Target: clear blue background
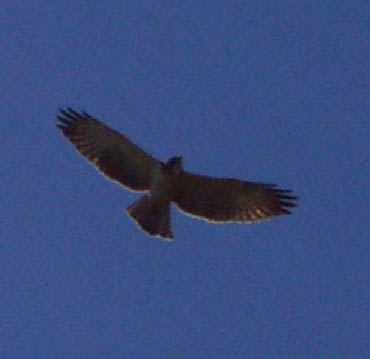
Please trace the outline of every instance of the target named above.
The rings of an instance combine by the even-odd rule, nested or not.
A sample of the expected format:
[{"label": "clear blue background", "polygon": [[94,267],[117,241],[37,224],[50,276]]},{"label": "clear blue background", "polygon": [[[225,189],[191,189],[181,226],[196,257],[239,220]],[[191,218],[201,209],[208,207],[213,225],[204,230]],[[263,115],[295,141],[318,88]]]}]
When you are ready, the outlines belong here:
[{"label": "clear blue background", "polygon": [[[157,1],[1,1],[0,105],[1,184],[0,241],[0,358],[34,358],[370,358],[370,247],[369,243],[370,157],[370,3],[366,1]],[[256,225],[214,225],[188,217],[171,208],[175,242],[169,243],[144,235],[124,213],[124,208],[139,197],[104,179],[57,132],[54,122],[59,106],[85,110],[126,135],[160,160],[183,154],[185,169],[198,173],[277,183],[284,188],[292,188],[300,198],[295,214]]]}]

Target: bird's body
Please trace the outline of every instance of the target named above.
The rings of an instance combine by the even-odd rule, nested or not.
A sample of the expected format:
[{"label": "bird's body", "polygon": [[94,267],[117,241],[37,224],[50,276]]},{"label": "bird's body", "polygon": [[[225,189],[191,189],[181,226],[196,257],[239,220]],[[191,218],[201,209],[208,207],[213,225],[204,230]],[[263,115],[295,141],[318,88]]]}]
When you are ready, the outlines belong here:
[{"label": "bird's body", "polygon": [[170,204],[175,198],[177,190],[176,185],[180,176],[182,171],[181,162],[181,157],[173,157],[166,163],[160,165],[159,170],[154,174],[152,186],[150,188],[149,194],[142,197],[127,208],[127,212],[143,230],[152,235],[157,235],[165,239],[172,239],[173,237],[170,227]]},{"label": "bird's body", "polygon": [[127,212],[138,225],[148,234],[169,240],[173,238],[170,226],[170,206],[171,202],[175,203],[180,210],[186,213],[215,223],[234,222],[251,222],[291,213],[287,208],[297,206],[294,202],[295,196],[290,195],[290,190],[276,189],[274,185],[230,179],[216,178],[189,173],[182,169],[182,157],[173,157],[164,163],[155,159],[131,142],[128,138],[100,122],[86,113],[78,113],[72,110],[62,111],[57,117],[60,122],[58,127],[66,137],[86,159],[93,163],[103,174],[130,190],[148,192],[144,196],[127,207]]}]

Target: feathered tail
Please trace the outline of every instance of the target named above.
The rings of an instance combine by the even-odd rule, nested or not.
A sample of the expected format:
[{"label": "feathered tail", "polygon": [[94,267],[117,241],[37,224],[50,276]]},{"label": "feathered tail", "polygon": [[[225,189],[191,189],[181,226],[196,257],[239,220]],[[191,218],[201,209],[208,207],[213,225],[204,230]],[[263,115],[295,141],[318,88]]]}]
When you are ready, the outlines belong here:
[{"label": "feathered tail", "polygon": [[138,225],[142,229],[149,234],[153,236],[158,236],[166,240],[172,240],[173,238],[170,226],[170,202],[159,202],[154,200],[152,196],[148,195],[145,195],[127,207],[126,211]]}]

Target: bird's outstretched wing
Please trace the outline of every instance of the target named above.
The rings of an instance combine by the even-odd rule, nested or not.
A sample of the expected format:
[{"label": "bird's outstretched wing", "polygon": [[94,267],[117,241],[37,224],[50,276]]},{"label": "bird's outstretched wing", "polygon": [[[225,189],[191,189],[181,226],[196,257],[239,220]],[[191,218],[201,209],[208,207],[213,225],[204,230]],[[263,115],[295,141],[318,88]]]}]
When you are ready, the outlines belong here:
[{"label": "bird's outstretched wing", "polygon": [[134,191],[145,191],[149,190],[154,173],[159,170],[160,162],[145,152],[133,143],[126,137],[118,132],[110,128],[91,116],[84,112],[79,113],[69,108],[66,110],[61,110],[57,118],[59,122],[57,126],[63,134],[85,158],[95,165],[102,173],[112,180],[118,182],[125,187]]},{"label": "bird's outstretched wing", "polygon": [[234,179],[224,179],[198,175],[189,173],[184,171],[180,177],[174,201],[179,209],[191,215],[213,222],[247,222],[258,221],[283,214],[290,214],[288,208],[297,206],[294,202],[295,196],[290,195],[290,190],[277,189],[275,185],[241,181]]}]

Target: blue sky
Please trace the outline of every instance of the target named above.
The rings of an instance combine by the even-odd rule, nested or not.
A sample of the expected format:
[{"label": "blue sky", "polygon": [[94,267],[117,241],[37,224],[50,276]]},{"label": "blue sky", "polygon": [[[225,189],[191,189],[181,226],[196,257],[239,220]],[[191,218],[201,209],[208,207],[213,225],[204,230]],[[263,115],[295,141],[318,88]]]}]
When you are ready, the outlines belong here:
[{"label": "blue sky", "polygon": [[[369,236],[370,82],[369,1],[169,1],[34,1],[2,1],[0,43],[2,172],[0,230],[0,358],[366,358],[370,357],[370,251]],[[175,239],[171,244],[146,235],[128,218],[123,209],[139,197],[106,180],[63,139],[54,127],[58,108],[67,106],[86,111],[123,133],[161,161],[182,154],[185,169],[196,173],[276,183],[292,190],[299,196],[299,206],[292,215],[253,225],[214,225],[185,216],[172,207],[172,225]]]}]

